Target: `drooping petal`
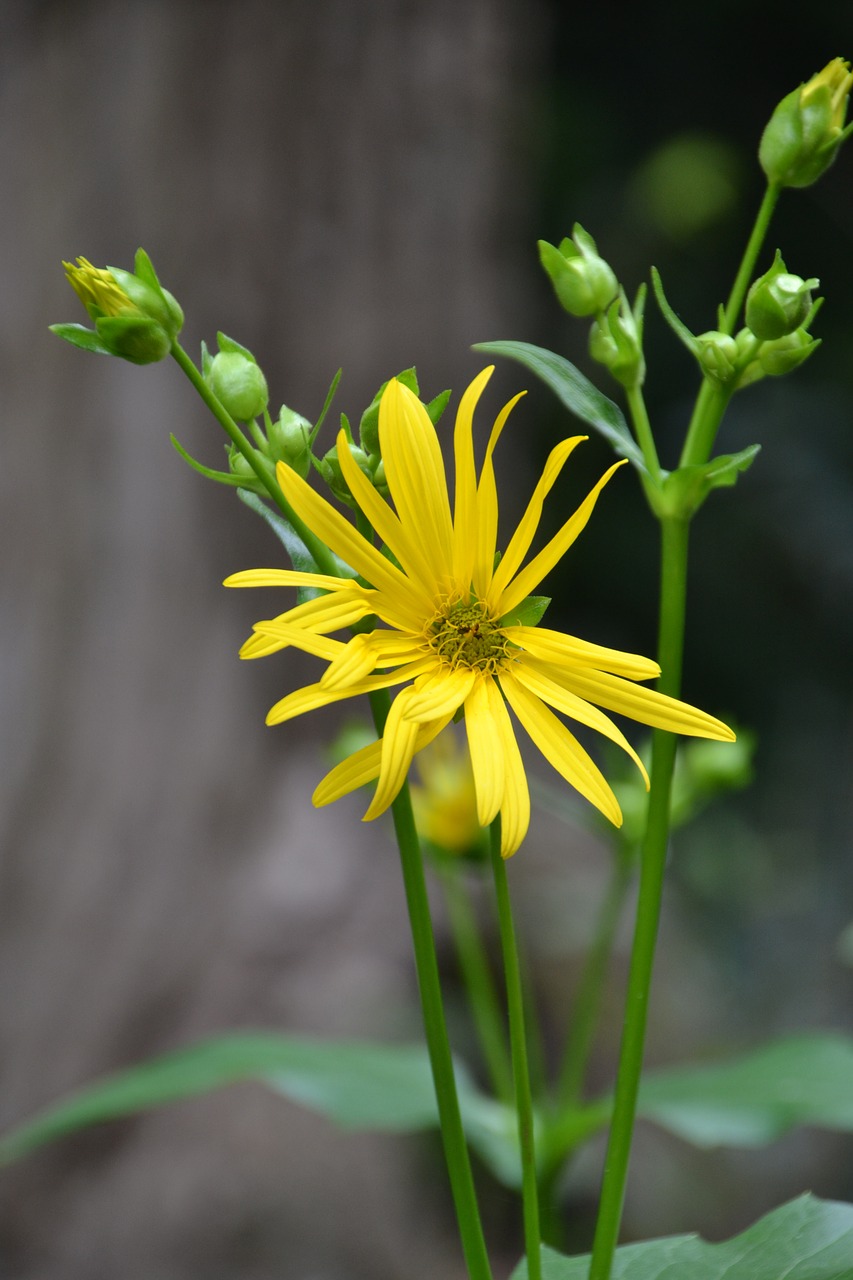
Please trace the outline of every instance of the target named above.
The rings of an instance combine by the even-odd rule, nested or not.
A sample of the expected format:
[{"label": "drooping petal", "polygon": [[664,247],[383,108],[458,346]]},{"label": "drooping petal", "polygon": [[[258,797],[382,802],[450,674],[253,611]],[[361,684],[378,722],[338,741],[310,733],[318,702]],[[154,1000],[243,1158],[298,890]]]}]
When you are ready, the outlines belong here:
[{"label": "drooping petal", "polygon": [[501,674],[501,686],[510,705],[528,734],[551,765],[577,790],[617,826],[622,825],[622,814],[615,796],[599,769],[571,733],[541,701],[530,693],[508,672]]},{"label": "drooping petal", "polygon": [[[303,651],[328,660],[334,660],[346,647],[344,643],[308,629],[284,623],[277,619],[273,619],[256,623],[253,633],[276,642],[276,649],[292,646]],[[254,635],[240,649],[240,657],[246,659],[262,656],[260,651],[262,646],[254,644]]]},{"label": "drooping petal", "polygon": [[405,781],[416,748],[419,726],[415,721],[408,720],[405,714],[408,701],[412,693],[412,688],[408,687],[400,692],[392,703],[385,724],[381,741],[380,769],[376,790],[363,820],[368,821],[381,815],[394,801]]},{"label": "drooping petal", "polygon": [[379,407],[379,436],[387,483],[401,523],[413,539],[430,550],[430,557],[438,579],[448,589],[452,575],[452,525],[445,469],[437,434],[424,407],[413,393],[393,378],[388,384]]},{"label": "drooping petal", "polygon": [[412,628],[422,624],[422,613],[417,594],[403,573],[366,540],[346,518],[317,493],[292,469],[280,462],[275,472],[282,491],[296,513],[319,538],[357,572],[385,595],[387,601],[394,601],[402,626]]},{"label": "drooping petal", "polygon": [[558,711],[583,724],[601,733],[623,749],[633,760],[642,774],[647,790],[649,786],[648,773],[640,757],[616,725],[601,711],[585,700],[567,690],[549,674],[547,667],[540,668],[534,660],[513,664],[512,673],[516,680],[530,692]]},{"label": "drooping petal", "polygon": [[416,662],[387,673],[372,675],[342,690],[327,690],[319,682],[290,693],[274,705],[267,714],[266,721],[268,725],[278,724],[310,711],[344,699],[402,683],[422,673],[425,668],[425,662]]},{"label": "drooping petal", "polygon": [[660,667],[656,661],[637,655],[600,646],[557,631],[541,627],[519,626],[510,625],[503,628],[505,634],[511,642],[533,656],[556,666],[591,668],[608,671],[634,679],[644,679],[655,678],[660,675]]},{"label": "drooping petal", "polygon": [[337,655],[323,674],[320,683],[326,689],[343,689],[361,680],[380,666],[391,666],[412,662],[421,656],[420,647],[407,636],[381,630],[370,633],[361,633],[354,636]]},{"label": "drooping petal", "polygon": [[498,610],[503,592],[521,564],[531,544],[540,520],[545,498],[557,479],[566,461],[575,448],[589,437],[577,436],[562,441],[551,452],[525,512],[507,547],[495,572],[488,594],[488,605],[493,610]]},{"label": "drooping petal", "polygon": [[483,600],[487,597],[494,569],[498,526],[498,502],[493,461],[494,449],[511,411],[526,392],[521,392],[504,406],[494,423],[488,444],[477,490],[476,539],[476,553],[472,580],[476,594]]},{"label": "drooping petal", "polygon": [[429,545],[412,536],[412,530],[404,526],[397,515],[382,497],[354,461],[348,447],[345,434],[341,432],[338,437],[338,457],[343,474],[352,494],[371,526],[396,557],[409,579],[433,600],[440,587]]},{"label": "drooping petal", "polygon": [[421,722],[426,722],[445,715],[452,716],[464,702],[476,678],[475,672],[468,668],[459,667],[453,670],[437,665],[435,670],[417,680],[406,710],[407,718]]},{"label": "drooping petal", "polygon": [[567,688],[594,703],[650,726],[689,736],[698,736],[725,741],[734,741],[736,736],[730,728],[721,721],[684,702],[605,672],[573,670],[560,672],[555,677]]},{"label": "drooping petal", "polygon": [[480,676],[475,682],[465,702],[465,722],[475,786],[478,822],[483,827],[488,826],[498,814],[503,803],[505,790],[505,754],[500,736],[495,733],[495,724],[503,709],[500,692],[492,676]]},{"label": "drooping petal", "polygon": [[509,714],[501,699],[495,706],[494,732],[503,752],[504,792],[500,813],[501,821],[501,856],[506,859],[517,851],[528,831],[530,819],[530,798],[525,769]]},{"label": "drooping petal", "polygon": [[477,484],[473,443],[473,418],[475,407],[484,388],[494,370],[494,366],[489,366],[478,375],[463,394],[457,413],[454,438],[455,478],[455,496],[453,526],[453,571],[455,582],[466,589],[472,581],[478,544],[477,513]]},{"label": "drooping petal", "polygon": [[503,614],[508,613],[527,596],[533,593],[541,581],[562,557],[586,525],[601,491],[612,476],[628,460],[622,459],[609,468],[575,512],[550,541],[516,577],[507,587],[501,599],[500,609]]},{"label": "drooping petal", "polygon": [[[379,776],[382,744],[380,739],[362,748],[334,767],[319,783],[312,797],[312,803],[318,808],[331,803],[361,786],[373,781]],[[415,745],[415,754],[434,740],[450,721],[451,716],[425,724],[419,725]]]}]

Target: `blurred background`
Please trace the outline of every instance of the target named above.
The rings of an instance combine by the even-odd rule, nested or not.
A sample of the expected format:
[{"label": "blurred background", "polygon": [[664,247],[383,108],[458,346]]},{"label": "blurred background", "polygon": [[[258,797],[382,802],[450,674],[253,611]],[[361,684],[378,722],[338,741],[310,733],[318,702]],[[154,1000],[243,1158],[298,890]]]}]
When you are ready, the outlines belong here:
[{"label": "blurred background", "polygon": [[[224,593],[223,576],[280,558],[270,534],[227,490],[203,482],[171,450],[169,433],[210,466],[223,463],[220,433],[171,362],[142,369],[78,352],[47,333],[49,322],[84,319],[59,263],[78,254],[128,268],[140,243],[185,309],[187,350],[222,329],[257,353],[273,396],[315,419],[337,367],[345,371],[335,408],[357,418],[385,377],[416,363],[425,395],[464,387],[482,364],[471,343],[513,337],[561,350],[618,399],[586,357],[586,325],[561,314],[536,260],[536,238],[557,242],[579,219],[632,293],[655,263],[675,309],[696,333],[708,328],[729,287],[763,188],[754,150],[772,106],[835,55],[853,56],[848,7],[747,3],[576,6],[549,0],[150,0],[146,3],[5,0],[0,9],[0,353],[4,418],[0,814],[0,1125],[4,1130],[92,1077],[228,1028],[259,1027],[352,1037],[418,1038],[416,995],[395,849],[385,825],[361,826],[362,796],[315,813],[309,800],[342,717],[338,709],[268,731],[264,711],[316,668],[299,655],[240,665],[236,651],[260,612],[258,593]],[[757,732],[754,785],[710,811],[675,840],[650,1031],[649,1061],[674,1064],[803,1027],[853,1029],[853,974],[840,937],[853,916],[851,809],[853,561],[853,146],[817,186],[783,198],[761,266],[779,244],[792,271],[822,278],[821,351],[793,377],[760,383],[737,398],[718,444],[722,452],[763,445],[752,471],[706,506],[695,524],[684,696]],[[179,1280],[411,1280],[462,1275],[437,1143],[347,1135],[256,1087],[244,1086],[65,1141],[0,1174],[0,1273],[11,1280]],[[853,1198],[851,1141],[801,1132],[766,1152],[699,1152],[640,1127],[625,1222],[626,1237],[695,1230],[719,1240],[800,1191]],[[553,625],[622,649],[654,652],[657,538],[632,475],[620,473],[572,555],[550,582]],[[535,986],[555,1039],[564,1020],[609,855],[600,839],[539,813],[510,872]],[[691,361],[649,306],[647,394],[664,464],[673,465],[697,382]],[[501,442],[506,518],[520,510],[551,445],[576,428],[542,389],[532,388]],[[564,1199],[574,1247],[586,1247],[602,1154],[594,1148],[569,1172]],[[506,1195],[486,1191],[486,1226],[500,1278],[520,1256],[519,1229]],[[594,1088],[611,1083],[628,931],[612,969],[611,1014],[594,1065]],[[605,443],[593,440],[565,478],[554,521],[612,461]],[[506,364],[492,381],[480,426],[530,377]]]}]

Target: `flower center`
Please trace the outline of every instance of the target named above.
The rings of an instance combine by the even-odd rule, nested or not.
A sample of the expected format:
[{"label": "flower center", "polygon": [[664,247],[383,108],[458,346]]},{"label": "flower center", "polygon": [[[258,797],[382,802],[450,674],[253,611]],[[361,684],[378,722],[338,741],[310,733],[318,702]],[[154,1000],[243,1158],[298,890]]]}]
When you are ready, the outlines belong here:
[{"label": "flower center", "polygon": [[465,667],[490,672],[496,671],[502,664],[507,652],[507,641],[502,631],[478,600],[454,602],[441,608],[426,631],[431,648],[451,668]]}]

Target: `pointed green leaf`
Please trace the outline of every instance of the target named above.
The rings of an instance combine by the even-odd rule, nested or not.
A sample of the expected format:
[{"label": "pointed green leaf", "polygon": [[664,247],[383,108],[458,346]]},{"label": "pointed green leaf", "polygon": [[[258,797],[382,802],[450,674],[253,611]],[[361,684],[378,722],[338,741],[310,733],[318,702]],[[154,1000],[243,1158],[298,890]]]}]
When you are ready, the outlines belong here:
[{"label": "pointed green leaf", "polygon": [[540,622],[551,602],[550,597],[532,595],[527,597],[510,613],[500,619],[500,625],[512,625],[535,626]]},{"label": "pointed green leaf", "polygon": [[[739,1235],[723,1243],[711,1244],[689,1234],[624,1246],[616,1251],[610,1280],[853,1280],[853,1206],[805,1195],[770,1213]],[[590,1256],[569,1258],[542,1247],[542,1280],[588,1280]],[[527,1280],[528,1270],[524,1260],[515,1270],[510,1280]]]},{"label": "pointed green leaf", "polygon": [[61,323],[48,326],[50,331],[78,348],[96,353],[109,355],[113,353],[104,344],[94,331],[82,325],[75,323]]},{"label": "pointed green leaf", "polygon": [[170,440],[174,448],[191,468],[206,478],[228,486],[240,488],[245,487],[247,480],[230,472],[222,472],[208,467],[195,460],[183,447],[174,435],[170,433]]},{"label": "pointed green leaf", "polygon": [[736,483],[738,476],[749,468],[760,450],[761,445],[753,445],[736,454],[720,455],[706,463],[680,467],[666,476],[661,501],[667,509],[685,516],[696,512],[713,489],[724,487],[731,487]]},{"label": "pointed green leaf", "polygon": [[444,412],[452,393],[450,388],[440,393],[424,406],[433,426],[437,426]]},{"label": "pointed green leaf", "polygon": [[473,349],[489,355],[506,357],[518,361],[543,381],[557,396],[567,409],[605,438],[620,456],[627,458],[641,473],[647,473],[641,450],[633,438],[620,408],[602,393],[570,362],[556,353],[524,342],[504,340],[493,342],[475,344]]},{"label": "pointed green leaf", "polygon": [[[47,1109],[0,1140],[0,1162],[9,1163],[38,1147],[78,1130],[247,1080],[260,1081],[288,1098],[321,1113],[344,1128],[410,1133],[438,1126],[438,1117],[428,1055],[424,1045],[393,1045],[316,1039],[304,1036],[267,1033],[237,1033],[218,1038],[145,1062],[106,1078]],[[456,1063],[457,1088],[469,1138],[489,1164],[517,1186],[520,1178],[513,1114],[480,1093],[463,1067]]]}]

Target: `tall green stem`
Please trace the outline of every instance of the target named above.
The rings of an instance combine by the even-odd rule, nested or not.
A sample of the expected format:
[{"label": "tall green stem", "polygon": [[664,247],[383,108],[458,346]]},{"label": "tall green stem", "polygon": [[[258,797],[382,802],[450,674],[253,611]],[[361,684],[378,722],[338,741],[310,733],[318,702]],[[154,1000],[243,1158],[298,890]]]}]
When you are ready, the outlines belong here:
[{"label": "tall green stem", "polygon": [[[407,783],[392,804],[392,814],[398,845],[412,936],[424,1026],[436,1094],[444,1150],[464,1255],[470,1280],[491,1280],[491,1271],[482,1228],[457,1094],[451,1053],[444,1014],[437,959],[422,858]],[[388,692],[384,690],[369,695],[378,736],[383,733],[389,705]]]},{"label": "tall green stem", "polygon": [[722,331],[730,335],[734,333],[739,313],[743,304],[759,253],[765,239],[774,210],[782,190],[781,186],[768,184],[725,309]]},{"label": "tall green stem", "polygon": [[[670,791],[676,748],[676,736],[657,729],[653,735],[652,765],[648,820],[641,858],[640,884],[617,1080],[590,1271],[590,1280],[608,1280],[619,1234],[644,1050],[649,1000],[661,906],[670,816]],[[680,691],[686,601],[688,522],[671,518],[662,519],[661,595],[659,629],[659,660],[662,670],[658,688],[672,697]]]},{"label": "tall green stem", "polygon": [[534,1136],[534,1118],[528,1065],[522,982],[505,865],[500,852],[501,835],[499,817],[491,827],[491,855],[506,983],[509,1027],[521,1162],[525,1245],[529,1280],[541,1280],[541,1245],[537,1175]]}]

